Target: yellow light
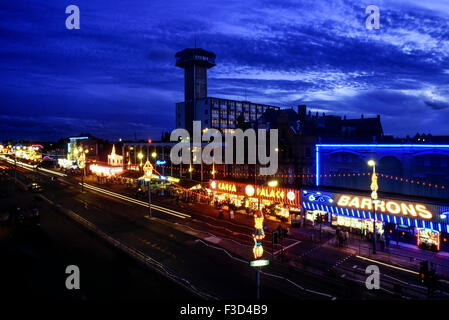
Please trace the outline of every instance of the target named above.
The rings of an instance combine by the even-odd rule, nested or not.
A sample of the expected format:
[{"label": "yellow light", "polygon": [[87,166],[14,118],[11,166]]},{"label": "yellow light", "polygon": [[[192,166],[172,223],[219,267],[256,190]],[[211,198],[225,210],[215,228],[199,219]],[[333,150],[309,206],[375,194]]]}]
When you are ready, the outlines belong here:
[{"label": "yellow light", "polygon": [[139,153],[138,156],[139,159],[142,159],[143,158],[143,154],[141,153]]},{"label": "yellow light", "polygon": [[247,185],[245,189],[245,191],[246,195],[250,197],[254,195],[255,191],[254,187],[251,185]]},{"label": "yellow light", "polygon": [[213,171],[212,169],[211,174],[215,174],[216,173],[214,169]]},{"label": "yellow light", "polygon": [[369,160],[368,163],[369,166],[375,166],[375,164],[376,164],[374,160]]},{"label": "yellow light", "polygon": [[190,166],[188,171],[191,172],[193,171],[193,168]]},{"label": "yellow light", "polygon": [[75,149],[74,152],[75,155],[79,154],[78,153],[78,149]]},{"label": "yellow light", "polygon": [[156,152],[154,152],[150,155],[154,158],[156,158],[157,155]]},{"label": "yellow light", "polygon": [[89,151],[87,148],[84,152],[85,152],[86,154],[90,152]]},{"label": "yellow light", "polygon": [[278,185],[278,181],[276,180],[272,180],[268,182],[268,186],[272,187],[276,187]]}]

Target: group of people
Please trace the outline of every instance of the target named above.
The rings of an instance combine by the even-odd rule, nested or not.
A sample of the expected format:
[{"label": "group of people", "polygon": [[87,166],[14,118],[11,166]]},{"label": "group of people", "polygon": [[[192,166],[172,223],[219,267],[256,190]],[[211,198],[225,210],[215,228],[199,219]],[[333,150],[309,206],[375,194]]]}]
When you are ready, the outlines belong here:
[{"label": "group of people", "polygon": [[337,243],[340,248],[349,238],[349,232],[344,230],[342,230],[339,228],[338,227],[336,231]]}]

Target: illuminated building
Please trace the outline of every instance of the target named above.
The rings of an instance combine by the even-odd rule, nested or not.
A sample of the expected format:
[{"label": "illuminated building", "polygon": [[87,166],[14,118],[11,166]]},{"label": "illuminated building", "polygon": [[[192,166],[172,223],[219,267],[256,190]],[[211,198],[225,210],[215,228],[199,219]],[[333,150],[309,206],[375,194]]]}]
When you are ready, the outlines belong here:
[{"label": "illuminated building", "polygon": [[90,165],[89,168],[91,172],[98,176],[102,176],[106,177],[115,176],[120,174],[124,171],[123,166],[123,156],[119,155],[117,155],[115,149],[115,145],[113,145],[112,149],[111,154],[108,155],[108,163],[109,164],[105,165],[99,163],[93,164]]},{"label": "illuminated building", "polygon": [[289,219],[291,210],[297,212],[300,207],[300,191],[295,189],[274,187],[264,186],[220,180],[210,180],[210,190],[217,201],[222,202],[226,201],[240,208],[247,208],[252,210],[256,210],[260,207],[262,209],[270,207],[274,207],[274,215],[285,219]]},{"label": "illuminated building", "polygon": [[386,192],[445,199],[449,199],[449,188],[444,188],[449,185],[449,144],[337,144],[316,144],[315,185],[365,190],[369,184],[370,176],[366,174],[366,161],[372,159],[376,161],[380,189]]},{"label": "illuminated building", "polygon": [[108,155],[108,165],[111,166],[123,166],[123,156],[119,155],[116,154],[115,145],[113,145],[112,149],[111,154]]},{"label": "illuminated building", "polygon": [[376,220],[376,229],[389,233],[393,236],[408,236],[412,244],[419,229],[431,230],[432,235],[436,233],[445,237],[449,236],[449,202],[425,200],[401,196],[397,195],[393,196],[382,193],[379,197],[378,202],[372,202],[368,189],[365,193],[354,191],[336,191],[332,189],[323,187],[318,190],[306,188],[302,190],[302,205],[306,218],[313,219],[315,214],[325,214],[329,216],[328,220],[332,225],[345,227],[362,232],[367,229],[371,232],[373,231],[373,220]]}]

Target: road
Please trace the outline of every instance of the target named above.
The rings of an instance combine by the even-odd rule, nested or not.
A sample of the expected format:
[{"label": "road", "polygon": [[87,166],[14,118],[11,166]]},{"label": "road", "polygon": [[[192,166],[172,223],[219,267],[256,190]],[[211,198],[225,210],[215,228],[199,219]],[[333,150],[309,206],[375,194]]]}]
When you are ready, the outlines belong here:
[{"label": "road", "polygon": [[[101,229],[163,264],[170,271],[193,284],[197,288],[211,296],[221,299],[255,299],[255,272],[246,264],[244,255],[231,255],[216,246],[199,240],[193,235],[179,230],[180,226],[191,229],[191,233],[208,233],[218,239],[225,240],[250,253],[252,244],[251,227],[206,216],[187,206],[154,200],[155,205],[160,206],[161,210],[153,210],[154,220],[144,219],[149,210],[141,203],[134,203],[126,198],[120,198],[113,194],[87,188],[85,193],[80,193],[80,187],[72,180],[61,177],[57,183],[40,174],[27,171],[18,173],[19,178],[33,180],[40,179],[45,186],[44,196],[66,207],[92,222]],[[362,298],[421,297],[425,296],[425,288],[419,286],[416,276],[408,271],[393,269],[389,266],[380,265],[382,277],[382,290],[366,290],[364,283],[366,267],[373,262],[358,258],[353,253],[327,245],[322,246],[309,241],[288,240],[285,244],[291,256],[295,257],[294,262],[289,264],[272,261],[272,265],[264,270],[267,274],[262,279],[262,299],[268,299],[329,298],[316,292],[339,298]],[[270,249],[271,235],[268,231],[264,245]],[[292,281],[294,285],[285,280],[276,278],[272,275],[279,275]],[[270,250],[266,250],[267,258],[271,258]],[[402,284],[402,288],[398,288],[398,284]]]}]

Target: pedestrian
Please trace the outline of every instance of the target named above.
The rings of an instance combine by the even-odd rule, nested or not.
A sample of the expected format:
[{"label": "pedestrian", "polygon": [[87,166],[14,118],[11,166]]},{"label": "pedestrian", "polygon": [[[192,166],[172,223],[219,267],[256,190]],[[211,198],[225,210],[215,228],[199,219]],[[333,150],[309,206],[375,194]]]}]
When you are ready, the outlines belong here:
[{"label": "pedestrian", "polygon": [[380,242],[381,250],[384,250],[385,246],[385,239],[384,234],[381,234],[380,237]]}]

